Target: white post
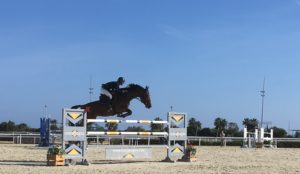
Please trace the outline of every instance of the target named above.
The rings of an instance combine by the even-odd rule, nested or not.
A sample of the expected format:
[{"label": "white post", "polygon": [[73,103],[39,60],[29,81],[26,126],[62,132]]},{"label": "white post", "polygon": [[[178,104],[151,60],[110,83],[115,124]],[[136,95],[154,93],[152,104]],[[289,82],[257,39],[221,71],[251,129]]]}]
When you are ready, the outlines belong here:
[{"label": "white post", "polygon": [[273,140],[273,128],[272,130],[271,128],[270,133],[271,140]]},{"label": "white post", "polygon": [[254,134],[255,138],[255,142],[259,141],[258,140],[258,129],[255,129],[255,136]]},{"label": "white post", "polygon": [[97,149],[99,146],[99,137],[98,136],[96,137]]},{"label": "white post", "polygon": [[248,138],[248,148],[252,147],[251,146],[251,135],[249,133]]},{"label": "white post", "polygon": [[261,132],[260,137],[260,142],[263,143],[264,141],[264,128],[261,128],[260,132],[261,130],[260,134]]},{"label": "white post", "polygon": [[244,139],[248,138],[247,137],[247,128],[244,128]]},{"label": "white post", "polygon": [[271,142],[270,140],[271,147],[275,147],[273,145],[273,129],[271,129],[270,132]]}]

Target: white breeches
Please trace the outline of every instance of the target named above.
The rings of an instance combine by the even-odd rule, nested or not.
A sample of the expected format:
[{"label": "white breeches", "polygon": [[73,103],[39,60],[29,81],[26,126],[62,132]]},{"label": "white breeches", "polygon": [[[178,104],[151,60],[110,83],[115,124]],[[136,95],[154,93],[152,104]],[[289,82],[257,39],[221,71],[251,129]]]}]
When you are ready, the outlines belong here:
[{"label": "white breeches", "polygon": [[112,97],[111,93],[107,90],[103,88],[101,88],[101,94],[105,95],[111,99],[112,99]]}]

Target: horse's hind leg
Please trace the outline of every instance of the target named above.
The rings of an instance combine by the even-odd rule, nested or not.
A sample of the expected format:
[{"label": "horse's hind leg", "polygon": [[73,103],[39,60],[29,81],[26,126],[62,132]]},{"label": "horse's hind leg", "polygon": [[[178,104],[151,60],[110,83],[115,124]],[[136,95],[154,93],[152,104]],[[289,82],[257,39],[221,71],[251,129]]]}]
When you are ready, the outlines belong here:
[{"label": "horse's hind leg", "polygon": [[117,116],[120,117],[124,118],[131,115],[132,113],[133,112],[129,109],[127,109],[126,113],[119,115]]}]

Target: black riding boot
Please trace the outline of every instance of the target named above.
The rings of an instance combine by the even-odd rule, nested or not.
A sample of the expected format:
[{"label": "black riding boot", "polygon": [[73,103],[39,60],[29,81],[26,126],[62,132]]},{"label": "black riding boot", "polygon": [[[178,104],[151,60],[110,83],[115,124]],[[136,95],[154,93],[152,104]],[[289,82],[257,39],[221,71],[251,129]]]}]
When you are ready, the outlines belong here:
[{"label": "black riding boot", "polygon": [[109,100],[106,104],[107,108],[107,112],[112,112],[111,102]]},{"label": "black riding boot", "polygon": [[107,112],[112,112],[112,107],[110,98],[105,95],[101,94],[99,98],[100,98],[100,102],[104,104],[106,106],[107,110]]}]

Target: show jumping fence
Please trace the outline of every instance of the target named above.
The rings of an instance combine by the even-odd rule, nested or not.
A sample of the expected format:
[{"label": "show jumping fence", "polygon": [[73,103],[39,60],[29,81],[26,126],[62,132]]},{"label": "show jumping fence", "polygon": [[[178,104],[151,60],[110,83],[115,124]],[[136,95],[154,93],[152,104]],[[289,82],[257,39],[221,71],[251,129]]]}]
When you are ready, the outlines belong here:
[{"label": "show jumping fence", "polygon": [[[85,110],[79,109],[63,109],[63,141],[63,149],[65,150],[67,162],[76,163],[73,161],[80,160],[82,164],[87,164],[86,152],[87,146],[87,136],[95,135],[118,136],[155,136],[153,135],[162,136],[166,136],[168,140],[167,148],[168,148],[166,160],[176,161],[181,158],[182,159],[185,157],[187,144],[187,114],[183,113],[168,112],[168,121],[142,120],[120,120],[98,119],[87,119],[87,115]],[[148,124],[164,124],[168,125],[168,132],[130,132],[114,131],[116,132],[108,131],[87,131],[87,123],[96,123],[125,123]],[[147,148],[134,146],[127,148],[106,148],[106,159],[110,160],[121,159],[136,159],[147,158],[147,159],[152,157],[152,149],[148,147]]]},{"label": "show jumping fence", "polygon": [[266,132],[263,127],[260,130],[256,128],[254,132],[250,132],[246,129],[248,128],[244,128],[243,147],[248,148],[253,148],[257,147],[261,144],[262,147],[276,147],[276,144],[278,143],[274,143],[273,134],[273,129],[270,129],[270,132]]}]

